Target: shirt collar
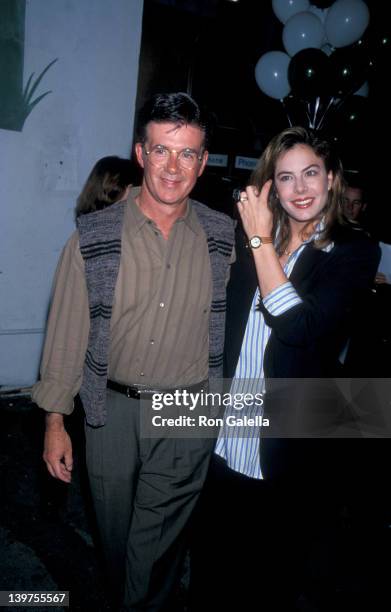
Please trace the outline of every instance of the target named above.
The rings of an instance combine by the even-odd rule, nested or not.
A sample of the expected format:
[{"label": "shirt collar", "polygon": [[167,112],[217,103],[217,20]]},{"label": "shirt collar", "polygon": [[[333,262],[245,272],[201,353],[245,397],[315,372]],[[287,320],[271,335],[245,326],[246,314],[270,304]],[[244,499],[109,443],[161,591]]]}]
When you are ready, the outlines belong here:
[{"label": "shirt collar", "polygon": [[[129,194],[125,211],[124,223],[127,234],[131,236],[136,234],[150,219],[143,214],[136,202],[135,199],[140,193],[140,187],[132,187]],[[183,222],[196,234],[200,234],[201,228],[197,215],[192,205],[192,201],[188,199],[185,213],[183,217],[179,218],[176,222],[178,223]]]},{"label": "shirt collar", "polygon": [[195,209],[192,204],[192,200],[189,198],[187,205],[187,210],[183,220],[193,232],[197,235],[204,233],[201,226]]},{"label": "shirt collar", "polygon": [[[309,244],[307,243],[312,242],[318,239],[321,233],[324,231],[325,227],[325,217],[322,217],[322,218],[316,226],[313,234],[308,240],[304,241],[304,244]],[[330,252],[334,246],[334,242],[332,241],[331,241],[322,248],[321,250],[325,252]]]},{"label": "shirt collar", "polygon": [[[322,217],[316,226],[313,233],[308,239],[304,240],[302,244],[299,248],[301,248],[305,245],[307,245],[313,242],[319,238],[320,234],[324,231],[325,227],[325,217]],[[334,242],[332,241],[324,246],[321,250],[325,252],[330,252],[334,246]],[[280,227],[278,227],[276,233],[276,240],[280,231]]]}]

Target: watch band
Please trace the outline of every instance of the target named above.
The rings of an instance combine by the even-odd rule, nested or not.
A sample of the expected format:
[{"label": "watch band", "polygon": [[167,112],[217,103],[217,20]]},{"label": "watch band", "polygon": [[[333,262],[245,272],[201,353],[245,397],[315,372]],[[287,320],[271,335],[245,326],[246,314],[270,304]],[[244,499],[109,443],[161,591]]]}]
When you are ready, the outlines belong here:
[{"label": "watch band", "polygon": [[254,235],[249,239],[248,243],[248,247],[254,249],[258,248],[263,244],[268,244],[273,243],[273,238],[271,237],[262,237],[257,235]]}]

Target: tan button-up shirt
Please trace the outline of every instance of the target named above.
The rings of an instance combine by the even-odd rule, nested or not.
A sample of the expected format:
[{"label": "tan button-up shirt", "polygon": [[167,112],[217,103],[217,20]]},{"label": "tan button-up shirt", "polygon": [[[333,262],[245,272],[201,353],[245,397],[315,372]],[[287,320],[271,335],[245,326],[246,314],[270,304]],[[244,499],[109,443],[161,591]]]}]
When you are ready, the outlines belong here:
[{"label": "tan button-up shirt", "polygon": [[[109,378],[125,384],[143,384],[159,387],[165,387],[194,384],[208,377],[208,329],[212,290],[211,271],[206,236],[189,201],[185,216],[174,223],[168,241],[164,239],[156,225],[141,212],[134,200],[139,190],[133,189],[125,209],[122,237],[121,259],[112,312],[109,357]],[[79,249],[78,235],[76,231],[65,246],[56,272],[54,293],[49,318],[41,368],[41,381],[33,387],[33,401],[46,410],[68,414],[72,412],[74,397],[80,389],[85,355],[88,341],[89,325],[88,297],[84,273],[84,262]]]}]

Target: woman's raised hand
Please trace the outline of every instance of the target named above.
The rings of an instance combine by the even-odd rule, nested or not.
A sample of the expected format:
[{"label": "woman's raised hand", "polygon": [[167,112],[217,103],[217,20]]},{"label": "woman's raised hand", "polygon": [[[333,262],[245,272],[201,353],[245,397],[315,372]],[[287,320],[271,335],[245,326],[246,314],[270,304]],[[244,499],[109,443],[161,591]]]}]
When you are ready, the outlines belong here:
[{"label": "woman's raised hand", "polygon": [[256,235],[262,237],[270,237],[272,232],[273,222],[273,216],[268,206],[268,197],[270,189],[272,185],[272,181],[270,178],[263,186],[260,192],[253,186],[248,186],[245,191],[241,191],[240,199],[237,204],[245,232],[249,238]]}]

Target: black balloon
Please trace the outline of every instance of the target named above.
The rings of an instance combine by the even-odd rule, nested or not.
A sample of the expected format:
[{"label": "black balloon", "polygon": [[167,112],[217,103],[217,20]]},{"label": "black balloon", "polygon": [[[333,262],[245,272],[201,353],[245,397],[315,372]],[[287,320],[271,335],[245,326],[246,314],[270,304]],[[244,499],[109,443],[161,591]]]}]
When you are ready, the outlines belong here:
[{"label": "black balloon", "polygon": [[354,95],[347,98],[344,102],[337,105],[328,116],[324,126],[325,130],[334,137],[334,141],[343,142],[347,145],[357,140],[357,138],[365,139],[365,133],[369,130],[370,123],[368,119],[369,110],[368,99]]},{"label": "black balloon", "polygon": [[291,126],[294,125],[309,127],[309,122],[308,107],[307,103],[298,97],[293,95],[294,94],[289,94],[283,101],[283,105],[287,116],[288,121]]},{"label": "black balloon", "polygon": [[351,46],[338,49],[331,54],[328,59],[329,63],[329,75],[328,82],[330,95],[342,98],[358,90],[367,78],[370,67],[370,59],[363,49],[358,45]]},{"label": "black balloon", "polygon": [[346,99],[338,110],[339,119],[347,129],[354,129],[365,124],[368,117],[368,103],[367,99],[361,96],[353,95]]},{"label": "black balloon", "polygon": [[388,26],[385,25],[381,28],[377,27],[376,29],[372,27],[368,27],[364,34],[353,46],[359,49],[360,53],[365,54],[367,58],[367,61],[371,69],[375,68],[378,63],[389,61],[391,46],[391,38]]},{"label": "black balloon", "polygon": [[288,78],[291,86],[292,94],[303,99],[307,99],[320,96],[325,93],[327,84],[328,74],[328,67],[329,61],[327,56],[322,50],[311,48],[300,50],[291,59],[288,70]]},{"label": "black balloon", "polygon": [[319,8],[324,9],[330,7],[332,3],[333,5],[334,0],[312,0],[310,4],[314,5]]},{"label": "black balloon", "polygon": [[390,51],[391,43],[391,35],[385,32],[383,33],[379,33],[375,48],[377,50],[380,52],[388,53]]}]

